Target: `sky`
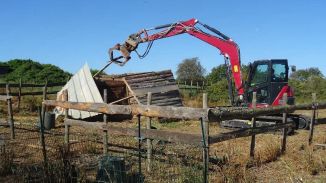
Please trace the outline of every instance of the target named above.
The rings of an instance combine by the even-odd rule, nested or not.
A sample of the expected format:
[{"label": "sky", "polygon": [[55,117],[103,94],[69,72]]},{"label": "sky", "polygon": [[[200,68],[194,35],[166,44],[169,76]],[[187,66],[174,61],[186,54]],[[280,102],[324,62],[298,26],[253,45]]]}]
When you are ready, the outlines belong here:
[{"label": "sky", "polygon": [[[100,69],[109,61],[107,50],[117,43],[122,43],[130,34],[135,33],[144,28],[195,18],[219,30],[233,39],[240,46],[242,63],[247,64],[256,60],[267,59],[278,59],[283,58],[288,59],[290,65],[296,65],[298,69],[317,67],[326,75],[326,0],[275,0],[271,1],[251,0],[246,1],[226,0],[199,1],[191,0],[169,0],[165,1],[151,0],[62,0],[49,1],[39,0],[0,0],[0,61],[7,61],[11,59],[30,59],[44,63],[56,65],[65,70],[75,74],[86,62],[91,68]],[[130,72],[157,71],[171,69],[175,72],[178,64],[185,58],[199,57],[201,63],[208,73],[214,67],[225,62],[219,50],[189,35],[184,34],[169,38],[155,41],[149,54],[145,59],[139,59],[136,54],[132,54],[132,59],[123,67],[114,64],[104,71],[110,74],[116,74]],[[140,52],[145,49],[146,43],[139,47]]]}]

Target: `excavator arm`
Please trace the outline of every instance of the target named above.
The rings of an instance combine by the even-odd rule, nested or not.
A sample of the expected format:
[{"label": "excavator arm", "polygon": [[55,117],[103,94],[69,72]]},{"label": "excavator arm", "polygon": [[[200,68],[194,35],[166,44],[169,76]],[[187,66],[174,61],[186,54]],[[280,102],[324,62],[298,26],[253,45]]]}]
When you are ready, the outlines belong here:
[{"label": "excavator arm", "polygon": [[[138,55],[141,58],[147,55],[153,41],[185,33],[187,33],[219,49],[221,53],[229,64],[232,65],[230,69],[232,73],[234,79],[234,83],[237,90],[238,96],[243,96],[244,92],[242,81],[241,70],[240,52],[238,47],[236,43],[230,38],[214,28],[202,23],[195,19],[191,19],[186,21],[163,25],[148,29],[144,29],[139,32],[135,34],[130,35],[126,41],[122,45],[118,44],[109,50],[110,60],[116,62],[122,65],[129,61],[131,52],[135,51]],[[148,47],[143,55],[139,54],[136,49],[140,43],[145,43],[148,42]],[[205,28],[216,34],[216,36],[207,33],[196,27],[194,25],[199,24]],[[148,31],[155,30],[159,30],[161,29],[165,29],[161,31],[151,35],[148,34]],[[114,57],[114,49],[120,51],[121,56],[117,57]],[[121,62],[120,59],[125,59]]]}]

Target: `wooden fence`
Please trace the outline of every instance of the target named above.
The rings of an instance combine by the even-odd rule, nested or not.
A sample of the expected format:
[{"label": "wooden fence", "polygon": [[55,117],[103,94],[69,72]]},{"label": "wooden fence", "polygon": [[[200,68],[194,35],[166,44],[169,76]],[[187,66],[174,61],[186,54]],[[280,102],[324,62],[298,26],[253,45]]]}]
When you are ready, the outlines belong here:
[{"label": "wooden fence", "polygon": [[[104,133],[103,144],[103,151],[107,153],[107,140],[106,133],[137,137],[140,139],[145,138],[149,140],[147,144],[150,144],[150,140],[154,139],[189,144],[202,147],[203,151],[203,158],[204,168],[203,172],[204,182],[208,181],[209,146],[212,144],[232,139],[251,136],[250,157],[254,159],[255,139],[255,135],[258,134],[274,131],[279,129],[283,129],[281,145],[281,152],[284,153],[286,149],[286,144],[287,128],[296,126],[291,122],[287,122],[287,114],[297,110],[308,109],[312,110],[310,129],[310,133],[308,141],[311,145],[313,134],[314,126],[316,115],[316,110],[326,108],[326,102],[317,103],[315,94],[314,93],[312,103],[306,104],[294,105],[290,106],[286,104],[282,106],[265,108],[228,108],[224,107],[212,108],[207,108],[207,94],[203,95],[203,108],[176,107],[168,106],[153,106],[148,103],[148,105],[117,105],[102,103],[88,103],[47,100],[43,101],[43,109],[47,106],[58,106],[66,109],[65,130],[65,142],[69,147],[69,128],[73,126],[84,126],[97,128],[99,133]],[[130,128],[116,127],[108,123],[98,122],[87,122],[79,120],[68,119],[68,110],[71,109],[108,114],[125,114],[137,116],[138,120],[138,128]],[[201,125],[201,134],[193,134],[150,129],[150,118],[158,117],[175,119],[194,120],[199,121]],[[239,130],[220,134],[209,134],[209,124],[215,122],[221,122],[222,120],[235,119],[252,118],[252,128]],[[255,117],[263,115],[275,114],[276,113],[284,114],[282,123],[268,126],[256,127],[256,121]],[[148,122],[146,130],[140,127],[140,116],[148,117]],[[149,145],[147,150],[148,154],[147,159],[149,163],[151,160],[151,146]],[[288,100],[286,94],[283,99],[284,101]],[[255,93],[254,95],[253,106],[255,106]],[[67,100],[67,91],[65,94]],[[148,96],[150,99],[150,92]]]},{"label": "wooden fence", "polygon": [[[34,96],[43,95],[43,91],[41,88],[47,87],[46,88],[54,87],[58,87],[63,86],[67,83],[63,82],[55,83],[48,83],[47,81],[43,84],[36,84],[26,83],[22,83],[22,82],[21,78],[19,83],[0,83],[0,88],[2,88],[6,90],[5,92],[0,92],[0,95],[6,95],[9,93],[10,96],[14,96],[17,97],[18,101],[18,105],[17,107],[19,112],[21,104],[21,100],[22,96]],[[55,94],[61,90],[57,89],[55,90],[47,91],[47,94]],[[25,89],[29,88],[33,91],[23,91],[24,87]],[[15,92],[12,92],[12,89],[15,89]],[[35,91],[32,90],[37,90]]]}]

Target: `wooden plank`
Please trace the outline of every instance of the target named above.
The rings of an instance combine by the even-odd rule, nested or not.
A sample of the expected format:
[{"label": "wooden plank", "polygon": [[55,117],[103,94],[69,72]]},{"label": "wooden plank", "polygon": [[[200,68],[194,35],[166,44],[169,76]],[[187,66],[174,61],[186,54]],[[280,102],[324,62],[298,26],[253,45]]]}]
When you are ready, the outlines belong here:
[{"label": "wooden plank", "polygon": [[137,89],[133,90],[137,96],[145,95],[148,92],[156,93],[160,92],[163,93],[175,90],[178,90],[178,86],[174,85],[166,85],[168,86],[164,85],[166,86],[160,86],[151,88],[147,88]]},{"label": "wooden plank", "polygon": [[[89,67],[86,63],[67,83],[58,94],[57,98],[60,100],[60,96],[62,95],[62,91],[66,89],[68,90],[69,101],[78,102],[96,102],[100,103],[104,101],[103,100],[98,88],[97,87],[92,76]],[[73,118],[85,118],[97,115],[97,113],[93,113],[89,111],[70,110],[69,113]],[[58,113],[62,113],[62,109],[57,109]]]},{"label": "wooden plank", "polygon": [[6,101],[10,98],[12,98],[10,95],[9,97],[5,95],[0,95],[0,101]]},{"label": "wooden plank", "polygon": [[[208,114],[209,120],[209,121],[214,122],[230,119],[249,119],[253,117],[262,116],[260,115],[279,114],[284,112],[288,113],[292,113],[296,110],[306,110],[311,109],[312,103],[307,103],[309,104],[304,104],[292,105],[282,106],[263,108],[252,109],[248,108],[236,108],[220,107],[212,109],[210,109]],[[326,107],[326,102],[323,101],[318,103],[318,108],[321,109],[325,109]]]},{"label": "wooden plank", "polygon": [[141,104],[137,97],[136,96],[135,92],[133,91],[125,79],[124,77],[123,80],[127,88],[127,92],[128,90],[127,94],[129,94],[130,92],[131,96],[134,96],[135,101],[136,99],[137,104]]},{"label": "wooden plank", "polygon": [[[266,108],[258,109],[245,109],[237,108],[239,109],[230,110],[226,107],[222,108],[210,109],[204,109],[185,107],[159,106],[132,105],[111,105],[102,103],[76,102],[66,102],[50,100],[43,101],[47,105],[86,111],[103,113],[110,114],[125,114],[129,115],[131,114],[135,115],[140,114],[143,116],[152,117],[160,117],[180,119],[193,119],[197,120],[202,117],[207,118],[212,122],[220,120],[231,119],[237,118],[238,119],[255,117],[261,115],[286,112],[292,112],[296,110],[302,109],[311,108],[311,104],[304,104],[292,106],[283,106]],[[322,102],[317,106],[321,109],[326,108],[326,102]]]},{"label": "wooden plank", "polygon": [[210,144],[216,143],[229,140],[238,138],[251,136],[255,134],[260,134],[268,132],[273,131],[287,127],[291,127],[295,125],[291,122],[287,122],[287,123],[278,124],[274,125],[260,127],[245,129],[229,132],[216,135],[210,136]]},{"label": "wooden plank", "polygon": [[57,106],[59,107],[73,109],[87,111],[103,113],[108,114],[122,114],[131,115],[129,114],[137,115],[139,114],[143,116],[150,117],[161,117],[165,118],[186,119],[194,119],[198,120],[202,117],[207,119],[207,110],[205,109],[185,107],[160,106],[133,105],[111,105],[103,103],[90,103],[84,102],[80,103],[76,102],[66,102],[62,101],[46,100],[43,104],[50,106]]}]

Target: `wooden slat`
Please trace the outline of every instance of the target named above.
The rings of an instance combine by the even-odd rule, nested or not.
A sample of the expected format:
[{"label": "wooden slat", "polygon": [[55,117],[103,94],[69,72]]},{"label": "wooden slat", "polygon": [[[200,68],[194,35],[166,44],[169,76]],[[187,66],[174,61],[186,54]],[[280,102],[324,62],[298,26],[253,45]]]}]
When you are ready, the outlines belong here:
[{"label": "wooden slat", "polygon": [[137,89],[133,90],[134,92],[137,96],[140,95],[140,96],[144,95],[148,92],[156,93],[160,92],[164,93],[165,92],[173,91],[174,90],[178,90],[178,87],[175,85],[170,85],[166,86],[166,85],[164,86],[159,86],[151,88],[147,88]]},{"label": "wooden slat", "polygon": [[5,95],[0,95],[0,101],[6,101],[10,98],[13,98],[11,96],[9,97]]},{"label": "wooden slat", "polygon": [[229,132],[216,135],[211,135],[209,140],[210,144],[229,140],[238,138],[251,136],[257,134],[265,133],[268,132],[273,131],[287,127],[290,127],[296,125],[291,122],[286,122],[288,123],[284,123],[273,125],[260,127],[245,129]]}]

